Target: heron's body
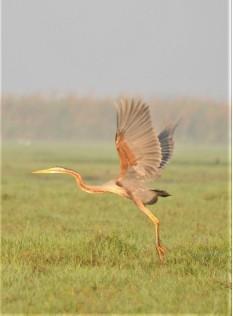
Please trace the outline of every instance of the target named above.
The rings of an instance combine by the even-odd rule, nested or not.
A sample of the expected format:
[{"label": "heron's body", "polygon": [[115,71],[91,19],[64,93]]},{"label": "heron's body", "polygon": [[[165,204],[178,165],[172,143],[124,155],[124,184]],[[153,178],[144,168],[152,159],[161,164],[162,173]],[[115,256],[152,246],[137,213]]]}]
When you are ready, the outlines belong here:
[{"label": "heron's body", "polygon": [[108,192],[113,193],[125,198],[131,199],[142,212],[148,216],[155,226],[156,238],[156,247],[160,260],[164,260],[165,248],[161,245],[159,235],[159,219],[151,213],[151,211],[144,206],[156,203],[159,197],[165,197],[170,195],[165,191],[148,188],[146,181],[156,179],[160,176],[162,168],[166,165],[172,154],[174,145],[173,136],[177,124],[171,125],[165,128],[158,136],[152,126],[150,115],[149,108],[146,104],[140,101],[135,102],[132,98],[119,101],[117,115],[117,129],[115,141],[120,160],[120,172],[117,178],[102,185],[96,186],[86,184],[79,173],[70,169],[61,167],[57,167],[36,171],[33,173],[60,173],[69,175],[74,177],[79,187],[84,191],[88,193],[103,193]]}]

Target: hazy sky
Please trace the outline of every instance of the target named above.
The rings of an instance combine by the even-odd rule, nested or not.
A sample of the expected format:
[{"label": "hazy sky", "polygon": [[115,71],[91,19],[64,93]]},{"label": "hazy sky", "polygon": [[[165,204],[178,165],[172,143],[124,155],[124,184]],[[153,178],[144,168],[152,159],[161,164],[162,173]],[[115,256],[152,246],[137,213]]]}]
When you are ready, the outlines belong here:
[{"label": "hazy sky", "polygon": [[209,97],[223,100],[227,100],[228,80],[228,0],[223,0],[3,0],[2,10],[3,18],[3,92],[29,93],[38,91],[45,92],[55,91],[63,93],[72,92],[114,96],[126,92],[150,96],[166,97],[185,96]]}]

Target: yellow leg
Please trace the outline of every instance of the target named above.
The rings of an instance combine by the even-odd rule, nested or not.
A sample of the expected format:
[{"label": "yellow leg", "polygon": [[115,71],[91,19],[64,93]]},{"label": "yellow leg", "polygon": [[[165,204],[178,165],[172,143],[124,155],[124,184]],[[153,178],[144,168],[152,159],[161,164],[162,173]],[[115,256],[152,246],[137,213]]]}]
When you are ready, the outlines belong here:
[{"label": "yellow leg", "polygon": [[133,198],[133,199],[135,203],[144,214],[154,223],[155,227],[156,246],[156,249],[159,256],[161,262],[165,261],[164,260],[165,254],[165,247],[162,246],[160,240],[160,223],[159,219],[155,216],[153,214],[149,209],[145,207],[143,203],[135,198]]}]

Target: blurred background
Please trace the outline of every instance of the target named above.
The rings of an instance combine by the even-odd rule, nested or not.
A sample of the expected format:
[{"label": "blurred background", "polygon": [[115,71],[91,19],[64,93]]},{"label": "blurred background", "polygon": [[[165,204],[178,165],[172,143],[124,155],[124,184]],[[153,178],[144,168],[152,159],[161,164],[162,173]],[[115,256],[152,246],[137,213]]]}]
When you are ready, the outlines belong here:
[{"label": "blurred background", "polygon": [[158,131],[167,123],[180,117],[183,119],[177,132],[178,143],[221,145],[228,144],[229,91],[228,54],[229,46],[228,17],[228,0],[149,0],[145,1],[137,0],[105,0],[93,1],[89,0],[49,1],[26,0],[20,1],[8,0],[3,2],[3,74],[2,78],[3,102],[2,112],[3,116],[2,133],[4,142],[16,142],[23,145],[29,145],[36,142],[112,142],[115,131],[115,115],[114,102],[122,95],[141,97],[150,103],[154,122]]}]

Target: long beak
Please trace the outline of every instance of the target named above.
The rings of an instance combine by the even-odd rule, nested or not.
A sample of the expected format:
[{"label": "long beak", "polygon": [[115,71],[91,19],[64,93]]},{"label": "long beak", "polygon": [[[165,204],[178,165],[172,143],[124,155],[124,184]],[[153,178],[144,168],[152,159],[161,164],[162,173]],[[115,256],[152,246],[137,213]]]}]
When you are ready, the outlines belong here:
[{"label": "long beak", "polygon": [[45,174],[58,173],[65,173],[65,172],[64,168],[57,167],[46,169],[34,171],[31,173],[41,173]]},{"label": "long beak", "polygon": [[32,173],[50,173],[52,172],[48,170],[50,169],[46,169],[42,170],[32,171]]}]

